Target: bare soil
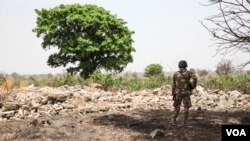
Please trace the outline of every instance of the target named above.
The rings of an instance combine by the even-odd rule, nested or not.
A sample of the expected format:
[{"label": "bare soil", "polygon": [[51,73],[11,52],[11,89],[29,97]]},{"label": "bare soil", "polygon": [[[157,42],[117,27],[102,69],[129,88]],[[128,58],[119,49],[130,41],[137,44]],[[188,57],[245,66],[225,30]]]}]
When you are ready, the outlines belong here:
[{"label": "bare soil", "polygon": [[[37,119],[28,119],[17,121],[9,121],[0,123],[0,140],[3,141],[94,141],[92,140],[101,141],[152,141],[150,140],[159,141],[164,141],[168,140],[173,141],[217,141],[221,140],[221,124],[234,124],[238,121],[244,122],[246,124],[250,124],[248,118],[250,115],[250,111],[222,111],[218,112],[203,110],[194,110],[190,111],[189,124],[184,127],[179,126],[182,120],[182,111],[177,125],[172,125],[171,119],[173,111],[166,109],[147,110],[141,109],[137,109],[135,110],[129,110],[125,111],[90,113],[83,115],[79,113],[74,113],[64,116],[57,115],[52,117],[41,117]],[[160,129],[164,131],[165,135],[152,138],[149,134],[156,129]]]}]

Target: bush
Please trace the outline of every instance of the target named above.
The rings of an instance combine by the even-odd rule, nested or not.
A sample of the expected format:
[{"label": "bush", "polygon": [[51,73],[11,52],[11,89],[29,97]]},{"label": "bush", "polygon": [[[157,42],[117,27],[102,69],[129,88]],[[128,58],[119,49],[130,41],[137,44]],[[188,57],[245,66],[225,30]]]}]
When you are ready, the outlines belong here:
[{"label": "bush", "polygon": [[204,81],[204,85],[206,88],[215,89],[219,89],[227,91],[230,90],[239,90],[243,92],[250,86],[250,75],[243,74],[239,74],[237,75],[226,75],[216,76],[209,78],[205,80]]},{"label": "bush", "polygon": [[136,91],[144,89],[151,89],[159,87],[166,84],[171,84],[172,80],[172,78],[170,77],[166,77],[162,74],[156,77],[150,77],[142,79],[140,79],[136,77],[129,78],[127,77],[117,77],[113,75],[109,74],[103,74],[99,72],[96,72],[91,76],[92,82],[98,83],[102,85],[104,89],[109,90],[118,90],[125,89],[129,91]]},{"label": "bush", "polygon": [[152,64],[148,65],[145,69],[144,77],[145,76],[146,77],[159,76],[163,74],[163,67],[159,64]]},{"label": "bush", "polygon": [[56,87],[66,85],[71,86],[79,84],[83,84],[85,82],[83,78],[79,77],[81,76],[66,74],[68,75],[66,75],[62,77],[56,77],[52,79],[52,86]]}]

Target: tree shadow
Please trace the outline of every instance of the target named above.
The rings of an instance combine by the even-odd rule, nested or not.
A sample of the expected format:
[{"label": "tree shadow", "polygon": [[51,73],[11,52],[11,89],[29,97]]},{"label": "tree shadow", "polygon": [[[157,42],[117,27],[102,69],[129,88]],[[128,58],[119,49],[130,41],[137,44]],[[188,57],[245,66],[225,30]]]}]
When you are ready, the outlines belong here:
[{"label": "tree shadow", "polygon": [[[228,111],[223,111],[217,112],[219,111],[197,110],[191,110],[190,112],[188,125],[184,127],[178,126],[171,123],[173,111],[166,109],[159,109],[157,110],[137,110],[131,113],[129,112],[126,113],[108,114],[95,118],[93,121],[94,124],[103,125],[111,125],[117,128],[128,129],[136,132],[141,133],[140,136],[132,137],[134,141],[135,140],[140,140],[142,139],[147,140],[151,140],[150,133],[156,129],[160,129],[165,131],[165,136],[155,138],[158,140],[195,140],[199,141],[199,140],[203,141],[210,140],[221,140],[221,124],[250,124],[250,111],[236,111],[232,112]],[[182,110],[177,123],[180,125],[183,118],[183,112]]]}]

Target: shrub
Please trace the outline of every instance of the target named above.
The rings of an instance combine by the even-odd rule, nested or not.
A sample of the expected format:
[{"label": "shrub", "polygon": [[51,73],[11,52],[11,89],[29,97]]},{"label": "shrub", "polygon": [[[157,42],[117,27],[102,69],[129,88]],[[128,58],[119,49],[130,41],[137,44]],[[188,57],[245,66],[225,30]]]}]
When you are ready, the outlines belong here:
[{"label": "shrub", "polygon": [[113,75],[109,74],[103,74],[99,72],[95,72],[91,77],[92,81],[96,83],[98,83],[102,85],[104,89],[109,90],[114,90],[125,89],[131,91],[137,91],[143,89],[151,89],[159,87],[165,84],[169,84],[172,82],[172,78],[170,77],[166,77],[162,74],[156,77],[147,77],[149,78],[140,79],[136,77],[129,78],[125,77],[117,77]]},{"label": "shrub", "polygon": [[155,76],[159,76],[163,74],[163,67],[159,64],[152,64],[148,65],[145,69],[145,71],[144,76],[147,77]]},{"label": "shrub", "polygon": [[209,78],[205,80],[204,81],[204,85],[206,88],[215,89],[219,89],[227,91],[230,90],[239,90],[243,92],[250,86],[250,75],[243,74],[239,74],[237,75],[226,75],[216,76]]}]

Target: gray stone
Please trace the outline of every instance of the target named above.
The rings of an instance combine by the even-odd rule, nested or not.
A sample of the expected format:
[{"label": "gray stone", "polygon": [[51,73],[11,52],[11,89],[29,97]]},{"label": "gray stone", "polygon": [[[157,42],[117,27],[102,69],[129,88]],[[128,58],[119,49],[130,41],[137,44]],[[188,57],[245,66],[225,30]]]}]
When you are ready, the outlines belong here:
[{"label": "gray stone", "polygon": [[0,117],[5,118],[9,118],[14,116],[15,112],[16,111],[9,111],[5,112],[0,112]]},{"label": "gray stone", "polygon": [[172,136],[174,134],[171,132],[167,132],[169,133],[165,134],[165,136]]},{"label": "gray stone", "polygon": [[31,100],[31,105],[32,109],[39,109],[37,108],[41,106],[42,105],[37,102],[33,100],[32,102]]},{"label": "gray stone", "polygon": [[71,104],[65,104],[65,102],[62,106],[64,107],[62,108],[69,109],[73,109],[77,106],[75,106]]},{"label": "gray stone", "polygon": [[206,93],[203,87],[199,86],[197,86],[196,89],[197,90],[199,95],[204,95]]},{"label": "gray stone", "polygon": [[229,95],[230,99],[235,100],[237,100],[241,95],[241,93],[235,90],[236,91],[231,91]]},{"label": "gray stone", "polygon": [[55,111],[57,112],[63,109],[63,106],[61,105],[55,104],[52,106]]},{"label": "gray stone", "polygon": [[160,129],[156,129],[150,133],[151,138],[154,138],[158,136],[164,136],[165,134],[166,133],[162,130]]},{"label": "gray stone", "polygon": [[48,96],[48,102],[53,104],[54,103],[60,102],[61,103],[65,101],[66,101],[69,96],[68,94],[56,94]]},{"label": "gray stone", "polygon": [[155,89],[154,89],[152,93],[154,94],[158,94],[160,90],[159,88]]},{"label": "gray stone", "polygon": [[0,117],[0,122],[6,122],[7,120],[7,118],[4,118]]},{"label": "gray stone", "polygon": [[218,89],[214,89],[216,90],[213,90],[209,93],[213,93],[217,94],[221,91]]},{"label": "gray stone", "polygon": [[18,110],[20,108],[20,104],[13,102],[7,102],[5,103],[4,104],[4,105],[2,109],[4,110],[2,111],[9,111]]},{"label": "gray stone", "polygon": [[102,85],[97,83],[93,83],[93,85],[92,83],[90,87],[92,88],[101,89],[102,89]]},{"label": "gray stone", "polygon": [[227,121],[228,122],[232,124],[241,124],[241,121],[238,119],[233,117],[229,117]]}]

